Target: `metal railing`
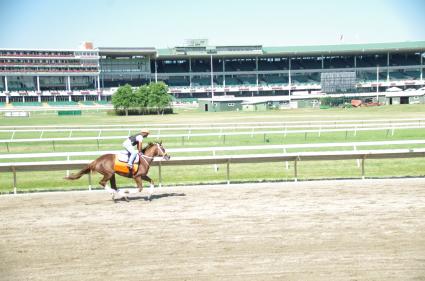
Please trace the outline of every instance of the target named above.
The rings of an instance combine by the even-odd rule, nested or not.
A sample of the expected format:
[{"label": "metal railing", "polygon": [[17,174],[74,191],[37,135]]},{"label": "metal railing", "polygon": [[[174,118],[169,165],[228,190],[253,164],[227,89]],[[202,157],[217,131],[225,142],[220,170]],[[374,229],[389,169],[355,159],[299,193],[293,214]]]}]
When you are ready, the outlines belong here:
[{"label": "metal railing", "polygon": [[[162,174],[161,167],[166,166],[197,165],[209,165],[226,164],[226,179],[228,184],[230,184],[230,164],[282,162],[290,161],[294,162],[294,180],[297,181],[298,177],[298,172],[297,165],[299,161],[315,161],[324,160],[328,161],[335,160],[344,160],[357,159],[361,160],[361,177],[365,179],[365,159],[384,159],[407,158],[425,157],[425,149],[421,148],[419,149],[403,149],[381,150],[353,151],[302,152],[277,154],[250,155],[218,156],[179,157],[173,157],[170,161],[165,161],[161,159],[155,159],[151,165],[159,167],[159,185],[162,186]],[[0,172],[13,172],[13,192],[17,193],[17,172],[38,171],[55,171],[77,169],[81,169],[92,161],[86,160],[77,160],[73,161],[56,161],[34,162],[6,163],[0,163]],[[91,174],[88,174],[89,182],[89,190],[92,187]]]}]

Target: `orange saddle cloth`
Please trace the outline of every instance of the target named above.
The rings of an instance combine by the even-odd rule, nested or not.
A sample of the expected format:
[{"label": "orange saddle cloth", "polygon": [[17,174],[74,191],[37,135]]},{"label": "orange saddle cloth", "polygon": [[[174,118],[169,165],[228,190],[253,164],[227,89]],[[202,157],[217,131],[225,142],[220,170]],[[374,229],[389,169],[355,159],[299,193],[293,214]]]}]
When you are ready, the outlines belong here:
[{"label": "orange saddle cloth", "polygon": [[[114,171],[117,172],[128,174],[130,173],[129,169],[127,165],[127,163],[119,161],[118,158],[118,157],[115,158],[114,167]],[[138,164],[134,164],[133,167],[133,176],[138,170]]]}]

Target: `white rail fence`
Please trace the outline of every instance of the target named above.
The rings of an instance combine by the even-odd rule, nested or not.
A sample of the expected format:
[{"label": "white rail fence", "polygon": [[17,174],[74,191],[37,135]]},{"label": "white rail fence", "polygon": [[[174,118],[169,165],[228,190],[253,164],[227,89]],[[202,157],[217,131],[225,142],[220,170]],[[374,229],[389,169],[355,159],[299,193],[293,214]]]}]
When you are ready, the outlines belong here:
[{"label": "white rail fence", "polygon": [[[242,146],[204,147],[182,148],[174,148],[166,149],[167,153],[186,153],[207,152],[212,153],[213,157],[217,152],[232,151],[230,152],[249,151],[281,150],[284,154],[290,149],[330,148],[342,147],[351,148],[355,151],[360,147],[381,146],[408,145],[425,145],[425,139],[423,140],[398,140],[394,141],[352,142],[330,143],[318,143],[298,144],[276,145],[264,145]],[[59,158],[63,157],[69,161],[72,157],[93,156],[98,156],[111,153],[114,154],[123,152],[123,150],[108,150],[106,151],[97,151],[75,152],[64,152],[42,153],[28,153],[6,154],[0,154],[0,160],[15,159],[46,158]]]},{"label": "white rail fence", "polygon": [[[361,177],[365,179],[365,159],[385,159],[425,157],[425,149],[403,149],[381,150],[353,151],[312,152],[254,155],[216,156],[180,157],[174,157],[168,161],[164,161],[161,159],[155,159],[152,164],[159,167],[159,184],[162,185],[162,172],[161,167],[166,166],[197,165],[211,165],[226,164],[226,179],[228,184],[230,184],[230,164],[263,163],[292,161],[294,169],[294,180],[297,181],[298,177],[297,165],[299,161],[340,160],[358,159],[361,160]],[[73,161],[56,161],[34,162],[6,163],[0,163],[0,172],[9,172],[13,173],[13,192],[17,193],[17,172],[38,171],[56,171],[76,169],[81,169],[91,161],[87,160],[75,160]],[[89,173],[89,189],[92,189],[92,183],[91,176]]]},{"label": "white rail fence", "polygon": [[[168,127],[172,128],[189,129],[195,129],[201,127],[208,128],[208,129],[220,127],[227,128],[237,128],[240,126],[252,126],[275,125],[283,127],[297,124],[302,126],[306,125],[321,124],[343,124],[354,123],[351,125],[359,125],[371,123],[386,123],[389,125],[393,123],[409,122],[421,125],[425,120],[425,118],[406,118],[402,119],[377,119],[355,120],[328,120],[306,121],[273,121],[251,122],[236,122],[230,123],[218,122],[209,124],[195,123],[188,123],[184,124],[180,123],[173,123],[151,124],[153,125],[146,124],[142,127],[147,127],[154,130]],[[14,130],[35,129],[39,131],[45,129],[77,129],[92,128],[90,129],[106,128],[133,129],[135,130],[141,127],[141,125],[132,125],[112,124],[108,125],[102,124],[97,125],[44,125],[40,126],[36,125],[28,125],[18,126],[14,125],[4,126],[0,126],[0,131],[8,129]]]},{"label": "white rail fence", "polygon": [[[390,135],[393,136],[396,130],[417,129],[425,129],[425,124],[418,126],[394,126],[366,128],[360,128],[356,127],[352,128],[323,129],[299,130],[287,130],[287,128],[280,130],[256,131],[253,128],[251,131],[233,132],[196,133],[180,134],[162,134],[150,135],[151,139],[160,138],[164,139],[173,138],[181,138],[182,146],[187,138],[188,141],[192,137],[201,137],[214,136],[222,139],[224,145],[226,142],[226,137],[233,136],[249,136],[254,137],[254,135],[263,135],[264,142],[266,142],[266,136],[271,135],[280,135],[285,137],[289,134],[304,134],[304,138],[307,139],[307,134],[316,134],[319,138],[322,133],[339,132],[345,132],[346,138],[347,138],[349,132],[354,132],[355,137],[359,131],[387,131],[386,136]],[[100,149],[100,141],[105,140],[110,140],[125,139],[129,135],[115,136],[80,137],[72,137],[71,135],[67,137],[51,138],[12,139],[0,139],[0,143],[4,143],[8,152],[10,152],[9,144],[20,143],[51,142],[54,151],[57,143],[57,142],[82,141],[96,141],[98,149]]]}]

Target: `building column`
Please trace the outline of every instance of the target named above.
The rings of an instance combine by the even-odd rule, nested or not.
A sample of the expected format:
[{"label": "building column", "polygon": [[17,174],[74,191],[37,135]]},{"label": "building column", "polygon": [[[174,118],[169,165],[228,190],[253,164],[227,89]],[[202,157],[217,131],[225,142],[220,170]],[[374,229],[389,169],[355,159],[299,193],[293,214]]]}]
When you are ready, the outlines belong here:
[{"label": "building column", "polygon": [[38,102],[41,103],[41,95],[38,95]]},{"label": "building column", "polygon": [[23,103],[25,103],[25,96],[22,96],[23,100]]},{"label": "building column", "polygon": [[68,76],[67,79],[67,91],[70,92],[71,91],[70,76]]},{"label": "building column", "polygon": [[[225,89],[226,85],[226,81],[225,70],[225,59],[223,56],[223,86]],[[226,96],[226,92],[224,92],[225,94]]]},{"label": "building column", "polygon": [[385,81],[389,82],[389,67],[390,61],[389,52],[387,52],[387,80]]},{"label": "building column", "polygon": [[9,102],[9,95],[6,95],[6,104],[10,103]]},{"label": "building column", "polygon": [[6,75],[5,78],[5,91],[8,92],[8,80]]},{"label": "building column", "polygon": [[40,92],[40,78],[38,75],[36,80],[37,82],[37,92]]},{"label": "building column", "polygon": [[289,58],[289,62],[288,77],[289,92],[289,96],[291,96],[291,86],[292,82],[291,81],[291,58]]},{"label": "building column", "polygon": [[213,100],[214,98],[214,91],[213,76],[213,57],[211,53],[210,65],[211,77],[211,96]]},{"label": "building column", "polygon": [[69,99],[68,98],[69,102],[72,102],[72,96],[70,95],[68,95]]},{"label": "building column", "polygon": [[158,81],[157,65],[157,61],[155,58],[155,83],[159,82]]},{"label": "building column", "polygon": [[259,81],[258,66],[258,56],[256,56],[256,81],[257,93],[258,96],[259,92],[259,88],[258,90],[259,85]]},{"label": "building column", "polygon": [[423,57],[425,54],[424,52],[423,54],[421,54],[420,60],[421,64],[420,79],[422,82],[423,78]]},{"label": "building column", "polygon": [[191,59],[189,56],[189,62],[188,60],[189,64],[189,87],[192,88],[192,70],[191,63]]},{"label": "building column", "polygon": [[100,85],[100,77],[98,74],[97,79],[97,89],[100,93],[101,90]]}]

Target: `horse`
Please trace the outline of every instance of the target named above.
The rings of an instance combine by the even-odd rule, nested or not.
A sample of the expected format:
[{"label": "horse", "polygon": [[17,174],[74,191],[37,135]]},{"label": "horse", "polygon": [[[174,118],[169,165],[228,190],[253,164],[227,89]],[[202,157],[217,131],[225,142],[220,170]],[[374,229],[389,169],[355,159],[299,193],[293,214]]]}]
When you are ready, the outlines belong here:
[{"label": "horse", "polygon": [[[142,151],[142,154],[139,154],[139,158],[138,165],[134,165],[133,171],[131,173],[125,163],[119,162],[117,154],[104,154],[93,161],[80,171],[77,173],[69,175],[64,179],[71,180],[78,179],[84,175],[94,171],[103,175],[103,177],[99,183],[106,190],[112,192],[112,199],[115,200],[115,195],[119,193],[116,184],[115,174],[125,177],[134,179],[137,185],[138,191],[140,193],[143,189],[143,180],[150,182],[150,192],[148,196],[149,201],[153,192],[154,182],[151,178],[147,176],[149,169],[154,157],[161,157],[166,160],[170,160],[170,156],[165,151],[162,142],[150,142]],[[110,181],[111,189],[106,186],[107,181]],[[128,201],[127,196],[124,194],[124,199]]]}]

